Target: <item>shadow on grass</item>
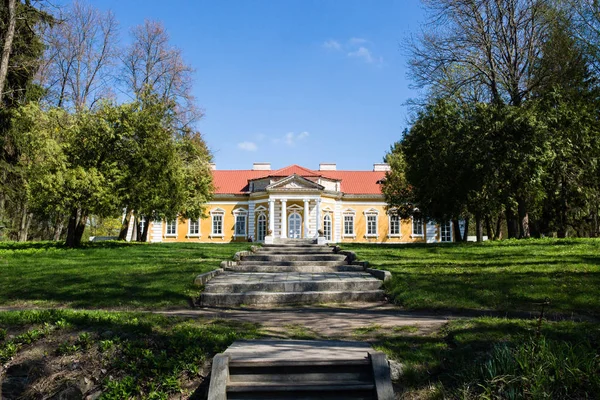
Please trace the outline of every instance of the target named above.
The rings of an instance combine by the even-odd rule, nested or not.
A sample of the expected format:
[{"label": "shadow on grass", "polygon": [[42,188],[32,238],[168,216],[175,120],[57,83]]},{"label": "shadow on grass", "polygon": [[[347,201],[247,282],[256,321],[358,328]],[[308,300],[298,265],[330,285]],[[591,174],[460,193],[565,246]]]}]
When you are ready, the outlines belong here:
[{"label": "shadow on grass", "polygon": [[219,245],[188,243],[150,244],[135,244],[119,242],[100,242],[87,245],[80,249],[65,249],[53,243],[43,243],[7,245],[0,248],[0,304],[43,303],[50,305],[61,304],[78,307],[133,307],[138,308],[173,307],[187,307],[189,298],[194,296],[198,290],[192,283],[196,275],[219,267],[221,261],[232,257],[235,252],[248,248],[248,243]]},{"label": "shadow on grass", "polygon": [[[404,364],[404,371],[399,385],[409,392],[428,391],[433,385],[441,383],[443,390],[443,398],[462,397],[456,393],[463,387],[478,387],[473,371],[478,370],[489,358],[496,345],[505,344],[510,348],[531,340],[537,340],[537,322],[533,321],[492,318],[477,318],[479,319],[454,321],[437,334],[425,337],[402,335],[381,337],[375,346],[386,353],[390,357]],[[568,344],[570,346],[580,345],[592,352],[589,359],[600,356],[597,350],[600,345],[600,325],[592,323],[565,322],[543,322],[539,338]],[[501,397],[501,393],[494,393]]]},{"label": "shadow on grass", "polygon": [[[165,398],[181,393],[182,383],[191,384],[197,398],[204,398],[202,390],[208,386],[203,384],[196,390],[199,383],[209,373],[209,361],[216,353],[224,351],[234,340],[255,338],[259,336],[257,324],[218,320],[210,322],[199,320],[188,320],[177,317],[167,317],[149,314],[96,311],[47,310],[43,311],[10,312],[0,314],[0,326],[12,327],[17,326],[33,326],[46,323],[76,332],[87,332],[93,339],[92,347],[111,349],[100,351],[103,369],[92,373],[101,375],[99,379],[104,398],[148,398],[149,394],[157,398]],[[60,343],[50,342],[58,348]]]}]

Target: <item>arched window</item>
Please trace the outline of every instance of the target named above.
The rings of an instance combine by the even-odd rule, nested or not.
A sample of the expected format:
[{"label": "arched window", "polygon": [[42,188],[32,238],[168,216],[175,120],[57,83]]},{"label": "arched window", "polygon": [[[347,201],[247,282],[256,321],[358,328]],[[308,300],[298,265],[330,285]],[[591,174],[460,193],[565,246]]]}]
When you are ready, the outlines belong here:
[{"label": "arched window", "polygon": [[325,214],[323,221],[323,228],[324,236],[326,240],[331,241],[332,239],[332,222],[331,217],[329,214]]},{"label": "arched window", "polygon": [[264,241],[264,239],[266,235],[267,225],[266,217],[264,213],[262,213],[258,216],[257,221],[257,240],[260,241]]}]

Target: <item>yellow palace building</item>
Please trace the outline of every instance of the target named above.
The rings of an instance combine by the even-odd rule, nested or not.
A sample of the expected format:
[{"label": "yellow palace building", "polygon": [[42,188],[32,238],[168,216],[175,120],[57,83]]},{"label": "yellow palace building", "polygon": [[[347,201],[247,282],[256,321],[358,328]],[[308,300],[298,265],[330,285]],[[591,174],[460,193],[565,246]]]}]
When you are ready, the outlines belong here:
[{"label": "yellow palace building", "polygon": [[196,220],[186,220],[182,219],[152,223],[149,230],[150,242],[202,242],[223,243],[237,241],[249,241],[271,243],[286,239],[316,239],[320,236],[319,242],[334,243],[342,242],[375,243],[447,242],[453,241],[452,223],[437,224],[416,218],[402,219],[392,213],[388,214],[384,197],[381,191],[381,183],[389,169],[388,164],[374,164],[372,171],[358,171],[338,170],[334,163],[321,163],[317,171],[294,165],[272,171],[270,163],[254,163],[251,170],[218,170],[213,166],[213,178],[215,189],[213,200],[207,204],[207,217]]}]

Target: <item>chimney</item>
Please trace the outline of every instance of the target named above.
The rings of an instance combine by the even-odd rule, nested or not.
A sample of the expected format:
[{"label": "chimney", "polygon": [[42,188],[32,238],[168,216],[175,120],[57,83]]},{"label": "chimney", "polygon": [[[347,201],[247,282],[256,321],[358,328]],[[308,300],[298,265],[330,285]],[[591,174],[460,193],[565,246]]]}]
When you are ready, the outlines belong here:
[{"label": "chimney", "polygon": [[391,169],[388,163],[376,163],[374,164],[373,165],[373,171],[390,171]]},{"label": "chimney", "polygon": [[210,169],[212,170],[216,170],[217,168],[216,169],[216,165],[217,164],[213,163],[208,164],[210,165]]},{"label": "chimney", "polygon": [[254,164],[253,162],[253,166],[252,170],[262,170],[267,171],[271,170],[271,163],[263,162],[255,162]]},{"label": "chimney", "polygon": [[335,171],[336,169],[336,163],[320,163],[319,166],[319,171]]}]

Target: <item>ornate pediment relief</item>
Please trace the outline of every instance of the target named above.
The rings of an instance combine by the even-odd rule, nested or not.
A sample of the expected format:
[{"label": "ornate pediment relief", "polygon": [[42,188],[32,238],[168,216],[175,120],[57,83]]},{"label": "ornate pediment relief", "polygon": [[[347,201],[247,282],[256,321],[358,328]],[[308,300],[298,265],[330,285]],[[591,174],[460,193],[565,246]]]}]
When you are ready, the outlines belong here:
[{"label": "ornate pediment relief", "polygon": [[300,190],[322,190],[325,188],[323,186],[309,180],[298,175],[294,174],[278,181],[273,183],[266,188],[267,191],[271,191],[276,190],[276,191],[283,190],[283,191],[287,190],[291,191]]}]

